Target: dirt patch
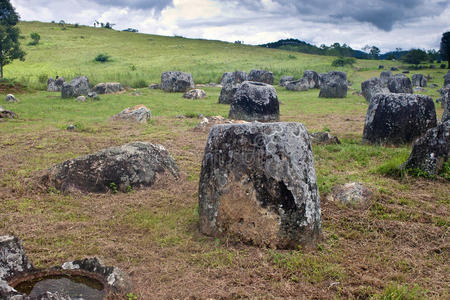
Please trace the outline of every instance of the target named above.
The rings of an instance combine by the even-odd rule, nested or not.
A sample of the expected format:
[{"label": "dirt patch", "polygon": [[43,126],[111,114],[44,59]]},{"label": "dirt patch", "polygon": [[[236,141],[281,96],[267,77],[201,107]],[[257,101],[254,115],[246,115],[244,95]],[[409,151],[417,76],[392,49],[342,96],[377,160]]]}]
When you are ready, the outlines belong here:
[{"label": "dirt patch", "polygon": [[27,91],[27,88],[21,84],[19,83],[0,82],[0,94],[18,94],[23,93]]}]

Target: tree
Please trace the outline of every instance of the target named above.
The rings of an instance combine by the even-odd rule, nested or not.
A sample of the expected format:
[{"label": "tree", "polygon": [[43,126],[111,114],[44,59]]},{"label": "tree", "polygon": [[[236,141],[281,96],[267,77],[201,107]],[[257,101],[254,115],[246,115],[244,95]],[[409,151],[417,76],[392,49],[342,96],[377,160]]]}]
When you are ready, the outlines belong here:
[{"label": "tree", "polygon": [[428,56],[426,52],[420,49],[411,49],[403,58],[403,60],[407,63],[413,64],[417,66],[418,65],[423,61],[426,61],[428,58]]},{"label": "tree", "polygon": [[39,43],[40,39],[40,35],[38,33],[34,32],[30,34],[30,38],[33,40],[28,44],[31,45],[37,45]]},{"label": "tree", "polygon": [[448,64],[448,69],[450,69],[450,31],[443,33],[443,34],[440,45],[440,51],[441,57],[443,60],[447,60]]},{"label": "tree", "polygon": [[11,62],[15,59],[19,59],[23,61],[25,56],[25,52],[20,48],[19,37],[20,33],[19,29],[15,26],[19,20],[19,15],[15,11],[9,0],[0,0],[0,78],[3,79],[3,67]]},{"label": "tree", "polygon": [[374,46],[373,45],[370,49],[369,53],[372,57],[374,59],[378,59],[378,57],[380,53],[380,49],[378,47]]}]

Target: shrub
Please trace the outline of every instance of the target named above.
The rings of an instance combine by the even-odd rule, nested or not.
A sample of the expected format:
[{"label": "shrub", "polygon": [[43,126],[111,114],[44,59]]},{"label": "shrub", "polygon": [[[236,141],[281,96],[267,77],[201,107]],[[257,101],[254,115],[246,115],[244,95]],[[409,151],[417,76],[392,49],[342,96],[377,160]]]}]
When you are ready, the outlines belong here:
[{"label": "shrub", "polygon": [[343,67],[347,65],[348,65],[352,66],[355,62],[356,64],[356,59],[352,57],[339,57],[332,62],[332,66],[335,67]]},{"label": "shrub", "polygon": [[135,88],[143,88],[147,87],[147,84],[145,80],[141,79],[139,79],[135,80],[132,84],[132,87]]},{"label": "shrub", "polygon": [[40,76],[39,74],[38,81],[38,82],[42,84],[47,83],[48,77],[48,75],[46,74],[41,74]]},{"label": "shrub", "polygon": [[28,44],[31,45],[37,45],[39,43],[40,39],[40,35],[38,33],[34,32],[30,34],[30,38],[33,40]]},{"label": "shrub", "polygon": [[101,53],[97,55],[94,60],[95,61],[104,63],[110,61],[110,56],[106,54]]}]

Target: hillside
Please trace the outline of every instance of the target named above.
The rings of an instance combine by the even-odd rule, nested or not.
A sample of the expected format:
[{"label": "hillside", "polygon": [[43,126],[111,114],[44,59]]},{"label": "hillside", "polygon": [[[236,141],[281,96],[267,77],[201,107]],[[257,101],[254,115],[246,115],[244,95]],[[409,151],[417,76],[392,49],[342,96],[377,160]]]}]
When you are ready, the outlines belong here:
[{"label": "hillside", "polygon": [[[378,65],[393,66],[393,62],[358,60],[353,67],[333,68],[330,57],[213,41],[158,36],[68,25],[66,31],[56,24],[23,22],[20,26],[25,39],[21,40],[28,54],[25,62],[16,61],[6,67],[6,76],[28,85],[28,89],[13,92],[20,102],[10,104],[4,100],[6,92],[2,90],[0,106],[19,114],[17,119],[0,119],[0,235],[13,234],[21,238],[28,257],[38,269],[51,267],[76,259],[98,256],[108,265],[117,266],[130,276],[134,286],[129,299],[449,299],[449,275],[450,173],[431,178],[399,172],[399,167],[411,154],[411,145],[384,146],[362,143],[362,135],[368,104],[359,93],[361,81],[379,75]],[[254,68],[265,68],[275,72],[276,80],[283,75],[302,76],[303,70],[310,69],[320,72],[335,69],[346,71],[351,85],[345,98],[319,98],[319,89],[296,92],[274,85],[280,104],[280,122],[301,122],[311,132],[327,131],[340,139],[340,144],[312,144],[322,218],[322,236],[317,247],[292,250],[262,248],[232,240],[205,236],[199,230],[198,195],[200,174],[205,146],[213,121],[204,127],[198,127],[204,116],[227,116],[231,106],[218,103],[220,87],[203,87],[207,98],[196,100],[183,99],[182,93],[169,93],[146,87],[150,83],[160,81],[161,72],[173,69],[192,72],[196,83],[218,82],[223,72],[237,69],[247,71]],[[131,188],[121,193],[110,184],[107,194],[69,192],[65,193],[45,184],[41,177],[52,166],[70,159],[134,141],[162,144],[180,167],[179,179],[161,175],[151,188]],[[91,84],[110,80],[134,87],[115,94],[100,95],[100,99],[79,102],[74,99],[62,99],[60,93],[45,91],[47,77],[58,75],[71,79],[76,74],[89,76]],[[373,191],[373,198],[364,206],[347,206],[331,197],[336,186],[359,181]],[[146,123],[117,122],[111,118],[124,109],[142,104],[151,109],[151,119]],[[422,73],[431,77],[423,93],[437,99],[446,69],[425,69],[407,74]],[[92,61],[99,52],[111,55],[113,61],[102,64]],[[40,33],[41,40],[38,46],[28,46],[30,32]],[[444,110],[436,104],[436,112],[439,120]]]},{"label": "hillside", "polygon": [[[141,87],[160,80],[161,72],[169,70],[179,70],[193,73],[196,83],[218,82],[223,72],[237,70],[248,71],[255,68],[268,69],[274,72],[276,79],[285,74],[301,76],[304,70],[311,69],[320,72],[331,70],[332,57],[306,54],[216,41],[188,39],[180,37],[169,37],[117,31],[101,28],[67,25],[64,31],[59,24],[34,22],[21,22],[19,26],[21,30],[23,47],[27,53],[25,62],[15,61],[4,69],[6,77],[14,78],[33,87],[43,87],[47,77],[57,75],[69,78],[79,75],[87,75],[93,83],[108,81],[119,81],[126,85]],[[378,61],[358,61],[357,67],[377,69]],[[94,58],[102,52],[111,56],[112,61],[105,63],[94,62]],[[29,34],[33,32],[40,34],[41,40],[37,46],[27,45],[30,40]]]}]

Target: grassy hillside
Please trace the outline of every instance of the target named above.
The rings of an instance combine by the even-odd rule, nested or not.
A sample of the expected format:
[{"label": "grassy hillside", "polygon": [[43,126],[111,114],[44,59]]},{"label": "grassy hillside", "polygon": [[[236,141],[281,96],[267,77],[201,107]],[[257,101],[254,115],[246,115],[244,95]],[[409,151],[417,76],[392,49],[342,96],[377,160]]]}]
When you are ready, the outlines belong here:
[{"label": "grassy hillside", "polygon": [[[320,72],[331,70],[332,57],[312,55],[216,41],[188,39],[180,37],[169,37],[117,31],[106,29],[81,26],[66,25],[65,30],[58,24],[34,22],[21,22],[19,26],[24,37],[21,41],[27,54],[25,62],[16,61],[6,67],[6,77],[14,78],[33,87],[44,87],[47,77],[57,75],[71,78],[77,75],[86,75],[94,83],[109,81],[118,81],[134,87],[143,87],[151,82],[159,82],[161,72],[169,70],[179,70],[193,73],[195,83],[218,82],[223,72],[237,70],[248,71],[255,68],[268,69],[274,72],[276,78],[286,74],[301,76],[304,70],[311,69]],[[113,61],[105,63],[94,62],[94,58],[100,53],[108,53]],[[378,61],[358,61],[357,66],[361,68],[377,68]],[[30,40],[29,34],[33,32],[40,34],[41,40],[37,46],[27,45]],[[344,68],[348,73],[352,69]]]},{"label": "grassy hillside", "polygon": [[[19,119],[0,121],[0,235],[12,233],[20,236],[29,257],[37,267],[48,267],[88,256],[100,256],[107,264],[118,266],[131,276],[135,288],[129,299],[226,299],[449,299],[449,266],[450,184],[445,177],[427,178],[411,176],[395,177],[396,168],[409,156],[411,145],[388,147],[367,145],[361,142],[367,103],[358,93],[361,81],[379,74],[378,65],[392,66],[396,62],[358,61],[354,68],[343,68],[352,83],[346,99],[318,99],[319,90],[292,92],[276,86],[282,121],[302,122],[311,132],[328,130],[342,141],[340,145],[313,145],[313,151],[322,208],[323,236],[317,248],[292,251],[259,248],[204,236],[198,231],[198,184],[203,153],[209,129],[197,130],[197,114],[228,116],[229,105],[218,104],[219,88],[206,88],[207,98],[200,100],[187,100],[179,93],[166,93],[146,88],[128,89],[123,93],[101,96],[99,101],[77,102],[73,99],[61,99],[60,94],[43,91],[48,76],[61,75],[69,79],[77,74],[89,76],[91,83],[112,80],[135,86],[158,82],[162,71],[174,69],[192,72],[196,83],[218,81],[224,71],[264,68],[274,71],[276,75],[301,75],[306,68],[322,72],[331,69],[332,58],[218,42],[120,32],[104,29],[68,26],[64,31],[56,24],[22,22],[21,27],[24,47],[28,53],[26,62],[16,62],[6,67],[6,76],[22,82],[33,88],[17,94],[20,103],[0,103],[5,108],[18,113]],[[121,193],[93,194],[64,194],[41,185],[40,177],[45,169],[65,160],[132,141],[159,143],[166,147],[180,166],[181,176],[177,181],[162,177],[154,187]],[[345,207],[329,198],[334,186],[358,180],[373,190],[374,200],[368,207]],[[152,110],[152,119],[146,124],[112,122],[110,117],[125,108],[142,103]],[[420,70],[432,77],[430,82],[442,86],[444,70]],[[113,61],[105,64],[93,62],[94,56],[103,52],[112,56]],[[27,47],[30,31],[41,34],[40,45]],[[437,88],[426,88],[425,94],[438,97]],[[68,124],[76,124],[76,131],[66,131]],[[438,118],[442,117],[442,109],[436,105]]]}]

